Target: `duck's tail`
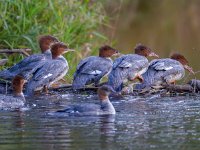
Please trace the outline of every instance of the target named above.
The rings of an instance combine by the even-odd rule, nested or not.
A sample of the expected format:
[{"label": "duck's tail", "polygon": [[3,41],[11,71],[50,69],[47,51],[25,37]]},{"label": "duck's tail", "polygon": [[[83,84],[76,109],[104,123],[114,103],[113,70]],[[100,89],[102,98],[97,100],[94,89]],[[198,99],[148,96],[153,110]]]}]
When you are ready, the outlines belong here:
[{"label": "duck's tail", "polygon": [[83,75],[78,75],[75,77],[74,78],[72,85],[73,90],[77,90],[85,87],[86,84],[88,84],[89,76],[90,75],[81,74]]},{"label": "duck's tail", "polygon": [[142,76],[144,80],[141,84],[137,84],[135,87],[135,89],[139,90],[143,89],[147,87],[150,87],[154,82],[156,80],[155,75],[156,71],[152,68],[149,68]]},{"label": "duck's tail", "polygon": [[43,89],[43,85],[41,84],[39,83],[41,82],[29,81],[26,87],[26,89],[25,94],[30,97],[30,96],[34,96],[35,92],[35,91],[42,90]]}]

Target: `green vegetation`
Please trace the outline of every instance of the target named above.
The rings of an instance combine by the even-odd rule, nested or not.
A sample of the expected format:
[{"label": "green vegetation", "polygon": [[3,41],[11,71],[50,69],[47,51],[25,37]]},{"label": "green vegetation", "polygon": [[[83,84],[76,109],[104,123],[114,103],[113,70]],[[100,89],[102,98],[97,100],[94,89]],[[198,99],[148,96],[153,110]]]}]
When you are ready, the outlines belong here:
[{"label": "green vegetation", "polygon": [[[39,35],[50,34],[56,36],[61,41],[69,44],[69,47],[76,50],[76,53],[71,53],[66,56],[68,60],[71,65],[69,76],[73,76],[72,75],[77,64],[81,57],[81,50],[84,50],[83,46],[87,43],[91,44],[92,49],[97,50],[95,47],[98,47],[97,42],[102,42],[106,40],[104,36],[97,32],[100,25],[105,21],[105,17],[102,5],[97,2],[93,3],[88,0],[47,0],[43,1],[39,0],[1,0],[0,11],[0,48],[31,48],[35,54],[39,52],[38,44],[37,39]],[[21,55],[11,55],[7,64],[9,67],[24,57]]]}]

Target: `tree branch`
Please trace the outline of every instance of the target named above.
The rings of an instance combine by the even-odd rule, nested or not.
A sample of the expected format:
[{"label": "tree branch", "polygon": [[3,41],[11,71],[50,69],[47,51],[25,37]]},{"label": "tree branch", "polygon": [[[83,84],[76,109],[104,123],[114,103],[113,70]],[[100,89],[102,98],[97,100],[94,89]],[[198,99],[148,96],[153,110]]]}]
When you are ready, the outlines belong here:
[{"label": "tree branch", "polygon": [[32,51],[31,50],[31,49],[26,48],[24,49],[0,49],[0,53],[9,53],[7,54],[12,53],[20,53],[26,56],[30,56],[28,52]]}]

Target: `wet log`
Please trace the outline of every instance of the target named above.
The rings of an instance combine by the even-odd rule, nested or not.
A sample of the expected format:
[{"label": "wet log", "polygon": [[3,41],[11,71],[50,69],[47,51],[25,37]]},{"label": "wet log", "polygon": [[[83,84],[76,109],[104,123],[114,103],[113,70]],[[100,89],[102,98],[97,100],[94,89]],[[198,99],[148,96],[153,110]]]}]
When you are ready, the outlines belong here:
[{"label": "wet log", "polygon": [[[174,94],[186,95],[189,94],[198,94],[200,90],[200,80],[196,80],[192,79],[188,84],[182,85],[178,85],[168,84],[160,86],[153,86],[140,90],[134,90],[130,93],[123,93],[122,91],[122,95],[131,95],[138,96],[136,95],[144,96],[148,97],[148,96],[156,94],[159,94],[163,96],[170,96]],[[50,91],[58,93],[63,93],[67,91],[73,92],[76,93],[89,92],[90,94],[92,93],[96,93],[98,87],[87,87],[79,89],[74,91],[71,84],[56,84],[49,88]],[[121,96],[120,94],[118,95],[112,95],[113,97],[120,96]]]},{"label": "wet log", "polygon": [[194,91],[193,87],[192,86],[188,84],[183,85],[179,85],[167,84],[169,85],[164,85],[165,88],[171,92],[177,92],[181,93],[182,92],[189,92],[190,93]]},{"label": "wet log", "polygon": [[20,53],[28,57],[29,56],[31,55],[27,52],[30,52],[32,50],[27,48],[26,48],[24,49],[0,49],[0,53],[12,54],[13,53]]},{"label": "wet log", "polygon": [[[72,86],[71,84],[62,84],[58,86],[53,86],[49,88],[49,90],[56,91],[73,91]],[[98,87],[86,87],[82,88],[74,91],[77,92],[92,91],[97,91]]]},{"label": "wet log", "polygon": [[[200,91],[200,89],[196,90],[195,90],[193,86],[189,84],[180,85],[168,84],[163,84],[165,85],[153,86],[147,87],[143,89],[137,91],[133,91],[133,93],[131,95],[137,96],[135,95],[147,96],[157,94],[164,95],[162,96],[166,95],[170,95],[174,93],[178,94],[185,95],[188,93],[189,94],[196,93]],[[199,84],[199,88],[200,86],[200,81],[198,82]],[[193,81],[192,83],[197,83]]]}]

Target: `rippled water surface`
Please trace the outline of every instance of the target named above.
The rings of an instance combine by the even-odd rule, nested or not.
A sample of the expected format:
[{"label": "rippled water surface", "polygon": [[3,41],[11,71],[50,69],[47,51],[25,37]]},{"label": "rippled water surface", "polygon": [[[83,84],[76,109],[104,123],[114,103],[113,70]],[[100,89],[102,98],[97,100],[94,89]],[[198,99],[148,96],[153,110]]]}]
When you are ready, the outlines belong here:
[{"label": "rippled water surface", "polygon": [[21,111],[14,111],[10,112],[6,111],[0,111],[0,150],[9,149],[35,149],[87,149],[162,149],[199,149],[200,143],[200,97],[167,97],[161,98],[157,95],[147,98],[129,96],[116,100],[117,99],[112,99],[113,104],[116,109],[117,113],[115,116],[101,116],[97,117],[93,116],[79,117],[71,117],[63,115],[53,115],[52,112],[62,108],[71,103],[97,102],[97,95],[85,95],[65,94],[60,97],[54,96],[46,98],[42,97],[31,100],[28,100],[29,109]]}]

